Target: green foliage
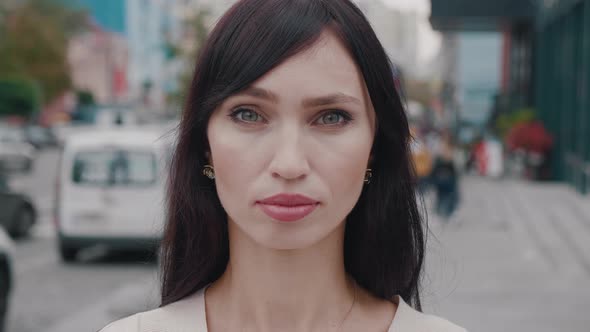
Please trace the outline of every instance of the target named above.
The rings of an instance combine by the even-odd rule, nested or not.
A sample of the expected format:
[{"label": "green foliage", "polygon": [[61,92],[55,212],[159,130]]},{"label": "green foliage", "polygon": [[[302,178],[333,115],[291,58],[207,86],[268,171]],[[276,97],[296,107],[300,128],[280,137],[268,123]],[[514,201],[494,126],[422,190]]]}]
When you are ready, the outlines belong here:
[{"label": "green foliage", "polygon": [[536,119],[536,114],[534,109],[530,108],[522,108],[510,113],[504,114],[499,115],[496,122],[496,129],[500,137],[504,138],[508,131],[516,125],[518,124],[531,122]]},{"label": "green foliage", "polygon": [[9,116],[14,115],[29,118],[35,113],[39,111],[40,103],[40,97],[37,84],[35,82],[20,78],[22,79],[0,79],[0,116]]},{"label": "green foliage", "polygon": [[94,96],[90,91],[84,90],[80,90],[76,91],[78,105],[83,106],[91,106],[96,104],[95,101]]},{"label": "green foliage", "polygon": [[81,29],[84,25],[86,15],[82,12],[70,10],[58,1],[52,0],[29,0],[18,2],[18,6],[4,7],[0,10],[0,72],[4,75],[23,77],[30,77],[39,82],[46,103],[72,87],[67,60],[67,45],[69,37]]},{"label": "green foliage", "polygon": [[169,50],[170,54],[181,59],[184,63],[187,69],[182,71],[181,75],[178,78],[180,88],[177,92],[169,95],[167,99],[170,102],[177,105],[182,105],[184,102],[190,88],[193,72],[193,68],[195,61],[202,46],[205,42],[209,32],[206,23],[210,13],[209,9],[203,8],[193,17],[187,22],[188,27],[193,31],[194,41],[195,47],[188,50],[183,48],[179,45],[169,45]]}]

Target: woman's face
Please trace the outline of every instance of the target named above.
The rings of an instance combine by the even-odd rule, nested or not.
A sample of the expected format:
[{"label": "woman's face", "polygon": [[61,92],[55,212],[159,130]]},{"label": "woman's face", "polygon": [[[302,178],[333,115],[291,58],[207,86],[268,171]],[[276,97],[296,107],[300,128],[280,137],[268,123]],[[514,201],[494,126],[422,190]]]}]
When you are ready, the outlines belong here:
[{"label": "woman's face", "polygon": [[262,246],[275,249],[302,249],[316,244],[343,226],[345,219],[358,200],[363,186],[374,135],[374,112],[360,71],[340,41],[332,33],[326,32],[314,47],[289,59],[255,82],[246,90],[229,98],[213,113],[208,126],[208,138],[211,152],[210,161],[214,167],[216,187],[221,202],[228,215],[230,231],[239,236],[246,236]]}]

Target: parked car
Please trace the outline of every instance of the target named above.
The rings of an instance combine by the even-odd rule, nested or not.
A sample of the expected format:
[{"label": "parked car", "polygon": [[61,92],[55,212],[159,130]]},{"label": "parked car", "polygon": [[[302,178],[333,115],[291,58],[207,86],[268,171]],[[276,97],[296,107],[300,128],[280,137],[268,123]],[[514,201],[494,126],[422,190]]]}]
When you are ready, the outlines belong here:
[{"label": "parked car", "polygon": [[33,125],[31,126],[27,126],[23,128],[25,136],[27,141],[37,149],[51,148],[60,146],[57,137],[51,128],[47,127],[37,126]]},{"label": "parked car", "polygon": [[0,125],[0,169],[11,172],[28,172],[32,170],[36,152],[34,146],[27,142],[24,132],[21,128],[12,126]]},{"label": "parked car", "polygon": [[62,259],[67,262],[75,260],[79,250],[96,245],[104,245],[113,249],[157,249],[163,228],[164,173],[166,148],[159,131],[139,128],[131,129],[121,127],[117,129],[105,129],[71,135],[66,139],[61,158],[57,191],[56,222],[59,253]]},{"label": "parked car", "polygon": [[11,236],[16,238],[28,235],[32,226],[36,223],[37,213],[32,200],[26,195],[12,191],[4,174],[0,172],[0,223],[3,227]]},{"label": "parked car", "polygon": [[0,227],[0,332],[5,331],[6,319],[8,308],[9,308],[10,298],[13,286],[13,259],[14,247],[11,240],[4,231]]}]

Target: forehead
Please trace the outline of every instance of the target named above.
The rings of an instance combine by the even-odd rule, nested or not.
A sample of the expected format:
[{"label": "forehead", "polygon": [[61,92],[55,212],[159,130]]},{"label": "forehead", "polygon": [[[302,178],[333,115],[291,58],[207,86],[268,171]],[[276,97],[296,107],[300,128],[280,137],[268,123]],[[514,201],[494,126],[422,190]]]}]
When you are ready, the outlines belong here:
[{"label": "forehead", "polygon": [[343,93],[365,100],[365,84],[359,69],[346,48],[337,36],[329,30],[322,33],[317,42],[308,49],[291,57],[255,82],[252,86],[270,90],[281,96],[288,95],[292,97],[298,96],[303,97],[334,93]]}]

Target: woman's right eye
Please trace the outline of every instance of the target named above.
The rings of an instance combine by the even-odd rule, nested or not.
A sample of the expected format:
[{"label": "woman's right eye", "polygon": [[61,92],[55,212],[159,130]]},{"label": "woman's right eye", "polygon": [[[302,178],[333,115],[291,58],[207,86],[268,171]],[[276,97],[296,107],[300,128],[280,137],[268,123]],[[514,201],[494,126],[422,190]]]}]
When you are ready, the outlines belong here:
[{"label": "woman's right eye", "polygon": [[253,123],[258,122],[263,120],[263,119],[260,114],[250,109],[241,107],[236,109],[229,115],[234,121],[240,122]]}]

